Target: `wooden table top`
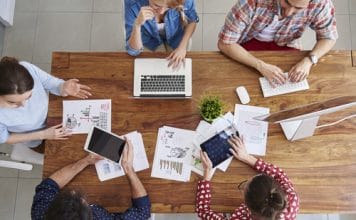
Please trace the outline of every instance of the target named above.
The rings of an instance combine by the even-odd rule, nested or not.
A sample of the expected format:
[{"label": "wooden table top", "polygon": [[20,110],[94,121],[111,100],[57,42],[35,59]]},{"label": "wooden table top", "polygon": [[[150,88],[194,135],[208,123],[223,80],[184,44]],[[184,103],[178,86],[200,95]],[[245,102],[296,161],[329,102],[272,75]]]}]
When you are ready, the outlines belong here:
[{"label": "wooden table top", "polygon": [[[109,53],[78,53],[54,52],[52,62],[52,74],[65,79],[76,78],[93,89],[93,99],[112,99],[112,132],[122,134],[136,130],[142,133],[150,167],[152,166],[158,128],[165,125],[194,130],[201,119],[196,105],[204,92],[214,92],[222,96],[223,101],[227,103],[226,111],[234,111],[234,105],[239,102],[234,89],[239,85],[245,85],[251,97],[250,105],[269,107],[272,112],[346,95],[356,95],[356,67],[352,67],[352,53],[348,51],[332,51],[320,60],[312,70],[308,79],[310,90],[267,98],[263,98],[258,79],[260,75],[254,70],[231,60],[218,52],[192,52],[187,54],[193,61],[193,98],[184,100],[161,100],[133,99],[133,58],[123,52]],[[275,164],[283,168],[291,179],[300,197],[300,213],[325,213],[340,212],[347,213],[356,212],[356,119],[352,118],[334,126],[318,129],[314,136],[293,142],[286,141],[279,124],[269,124],[267,150],[264,160]],[[194,212],[195,202],[196,184],[200,177],[192,172],[190,182],[186,183],[166,180],[150,177],[151,169],[137,173],[148,191],[152,204],[152,212]],[[111,211],[124,211],[130,204],[130,190],[126,178],[122,177],[103,182],[98,181],[95,168],[92,166],[87,168],[72,180],[68,187],[79,189],[86,193],[89,202],[99,204]],[[254,170],[234,159],[226,173],[217,171],[213,178],[213,190],[212,207],[215,211],[231,212],[243,201],[242,194],[237,191],[237,183],[256,175]],[[46,141],[45,158],[43,176],[47,177],[60,168],[81,158],[87,154],[82,150],[87,135],[75,135],[66,141]],[[254,52],[255,56],[265,61],[280,66],[285,72],[308,52],[269,52]],[[62,97],[50,96],[49,117],[49,124],[61,123],[62,118]],[[356,107],[321,117],[319,124],[332,122],[356,112]],[[166,57],[165,53],[144,53],[139,57]]]}]

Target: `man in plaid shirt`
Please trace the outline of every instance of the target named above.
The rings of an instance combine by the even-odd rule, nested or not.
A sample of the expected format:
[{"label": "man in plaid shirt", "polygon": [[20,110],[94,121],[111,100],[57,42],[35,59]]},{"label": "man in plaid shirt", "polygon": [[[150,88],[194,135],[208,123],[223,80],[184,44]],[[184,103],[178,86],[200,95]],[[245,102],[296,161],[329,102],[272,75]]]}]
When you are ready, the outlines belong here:
[{"label": "man in plaid shirt", "polygon": [[309,74],[312,65],[317,63],[318,59],[328,52],[334,45],[338,36],[336,27],[335,10],[331,0],[238,0],[229,12],[225,20],[225,23],[219,35],[218,47],[223,53],[239,62],[252,67],[257,70],[273,84],[281,84],[285,83],[287,79],[283,76],[283,71],[277,66],[266,63],[250,54],[247,50],[291,50],[300,49],[298,38],[300,38],[308,26],[316,32],[317,41],[309,55],[298,62],[289,71],[289,79],[294,82],[299,82],[306,78]]}]

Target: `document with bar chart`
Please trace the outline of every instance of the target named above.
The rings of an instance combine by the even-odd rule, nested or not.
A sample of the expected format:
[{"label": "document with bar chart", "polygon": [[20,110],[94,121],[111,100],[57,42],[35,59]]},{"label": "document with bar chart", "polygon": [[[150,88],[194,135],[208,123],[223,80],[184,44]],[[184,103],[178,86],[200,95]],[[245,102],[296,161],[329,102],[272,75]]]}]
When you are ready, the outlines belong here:
[{"label": "document with bar chart", "polygon": [[180,181],[189,181],[191,172],[190,160],[193,144],[193,138],[195,135],[194,131],[164,126],[159,129],[158,134],[156,147],[151,176],[154,177],[173,180]]},{"label": "document with bar chart", "polygon": [[93,125],[97,126],[101,128],[110,132],[111,130],[111,99],[101,99],[99,100],[69,100],[63,101],[63,126],[73,134],[84,134],[88,132]]}]

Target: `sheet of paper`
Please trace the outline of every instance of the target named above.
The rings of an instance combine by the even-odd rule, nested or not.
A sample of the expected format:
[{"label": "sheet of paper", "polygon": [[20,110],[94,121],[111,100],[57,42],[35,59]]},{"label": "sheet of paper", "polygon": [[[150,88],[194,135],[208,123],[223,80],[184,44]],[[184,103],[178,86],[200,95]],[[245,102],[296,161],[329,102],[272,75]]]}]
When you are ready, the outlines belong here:
[{"label": "sheet of paper", "polygon": [[254,117],[266,114],[269,114],[269,108],[260,107],[244,105],[236,104],[235,109],[234,121],[236,124],[239,132],[243,137],[246,148],[248,153],[256,155],[264,156],[266,151],[266,147],[268,130],[268,123],[266,122],[258,121],[253,119]]},{"label": "sheet of paper", "polygon": [[88,132],[93,125],[97,126],[107,131],[111,131],[111,99],[102,99],[100,100],[69,100],[63,101],[63,125],[74,134],[84,134]]},{"label": "sheet of paper", "polygon": [[154,177],[173,180],[180,181],[189,181],[190,177],[191,170],[190,161],[192,150],[193,144],[193,140],[195,133],[194,131],[164,126],[158,130],[157,142],[156,146],[154,159],[153,163],[151,176]]},{"label": "sheet of paper", "polygon": [[[200,121],[200,122],[196,129],[196,134],[193,141],[194,145],[192,152],[192,156],[191,161],[192,171],[200,175],[203,175],[203,170],[200,158],[200,144],[212,137],[216,134],[230,126],[233,122],[234,118],[233,113],[229,112],[225,114],[225,115],[214,120],[212,124],[210,124],[204,121]],[[233,158],[232,157],[215,167],[224,172],[225,172],[229,166]]]},{"label": "sheet of paper", "polygon": [[[149,167],[149,165],[147,157],[144,146],[142,135],[136,131],[123,135],[132,141],[134,154],[133,167],[136,172],[150,168]],[[95,165],[99,179],[100,181],[104,181],[110,179],[118,177],[125,175],[125,173],[120,164],[116,163],[106,160],[99,160]]]}]

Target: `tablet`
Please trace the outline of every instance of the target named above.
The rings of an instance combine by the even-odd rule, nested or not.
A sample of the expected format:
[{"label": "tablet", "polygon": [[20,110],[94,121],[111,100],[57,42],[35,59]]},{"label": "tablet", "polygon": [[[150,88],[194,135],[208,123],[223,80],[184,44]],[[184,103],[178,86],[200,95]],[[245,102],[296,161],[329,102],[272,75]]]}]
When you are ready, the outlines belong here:
[{"label": "tablet", "polygon": [[201,144],[200,146],[203,151],[206,152],[213,165],[213,168],[232,156],[232,154],[229,149],[231,148],[231,146],[228,142],[229,137],[230,138],[232,134],[239,136],[239,134],[236,129],[235,129],[231,126],[226,129],[220,132],[206,141]]},{"label": "tablet", "polygon": [[126,143],[126,141],[118,136],[118,135],[112,133],[95,126],[93,126],[89,132],[85,143],[84,150],[101,156],[106,158],[117,163],[120,161],[120,158],[124,147]]}]

